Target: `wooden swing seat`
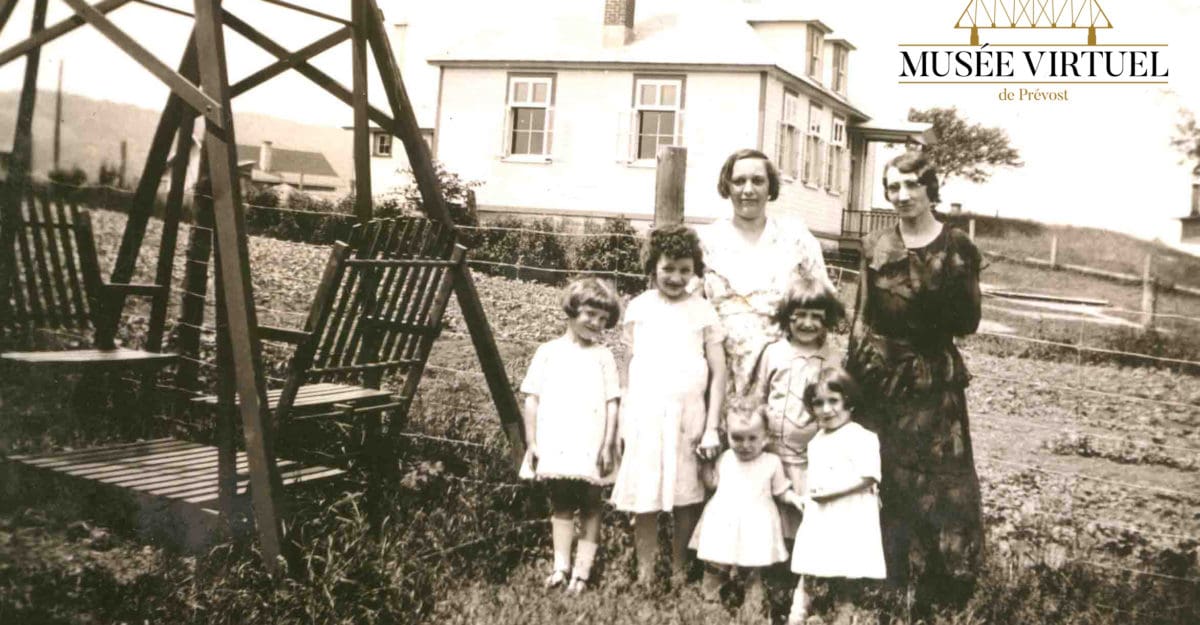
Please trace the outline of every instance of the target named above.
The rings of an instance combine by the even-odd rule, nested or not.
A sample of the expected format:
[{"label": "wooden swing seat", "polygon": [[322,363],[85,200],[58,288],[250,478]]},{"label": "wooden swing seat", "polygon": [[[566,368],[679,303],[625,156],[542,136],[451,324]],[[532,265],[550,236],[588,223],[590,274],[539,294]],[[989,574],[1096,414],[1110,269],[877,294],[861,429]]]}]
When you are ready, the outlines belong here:
[{"label": "wooden swing seat", "polygon": [[12,248],[3,252],[8,257],[0,262],[8,276],[6,288],[0,300],[0,333],[31,336],[40,330],[92,334],[96,346],[89,348],[47,351],[8,351],[0,353],[0,363],[82,372],[130,369],[150,371],[168,366],[177,360],[177,355],[116,346],[110,315],[120,315],[115,303],[127,296],[166,297],[166,285],[107,283],[101,276],[92,223],[88,212],[61,200],[53,202],[44,193],[39,200],[31,187],[26,187],[25,202],[19,202],[18,213],[4,223],[15,221]]},{"label": "wooden swing seat", "polygon": [[[441,329],[442,319],[450,297],[456,267],[464,267],[466,249],[456,244],[454,230],[424,218],[379,219],[354,228],[348,244],[337,242],[331,252],[303,330],[260,326],[262,338],[296,345],[283,387],[268,391],[268,406],[275,416],[276,429],[286,434],[289,426],[323,419],[366,418],[370,428],[384,412],[406,415],[433,344]],[[399,392],[381,388],[384,380],[400,372],[406,380]],[[194,398],[193,403],[211,409],[220,403],[217,394]]]}]

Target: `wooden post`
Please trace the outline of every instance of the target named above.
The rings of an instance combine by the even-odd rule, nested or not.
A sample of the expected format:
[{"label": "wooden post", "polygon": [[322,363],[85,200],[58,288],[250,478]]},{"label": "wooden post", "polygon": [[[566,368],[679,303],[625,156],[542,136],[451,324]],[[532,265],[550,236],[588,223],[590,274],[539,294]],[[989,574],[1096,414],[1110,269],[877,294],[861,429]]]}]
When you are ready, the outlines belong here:
[{"label": "wooden post", "polygon": [[193,144],[192,137],[196,116],[193,111],[184,111],[177,135],[175,158],[172,164],[171,176],[160,241],[155,283],[165,288],[153,298],[147,336],[147,348],[151,351],[161,351],[170,292],[168,287],[171,283],[173,264],[182,212],[185,181]]},{"label": "wooden post", "polygon": [[660,146],[656,155],[657,166],[656,177],[654,227],[682,223],[684,218],[684,203],[687,149],[679,146]]},{"label": "wooden post", "polygon": [[367,32],[369,24],[368,9],[364,0],[352,0],[353,43],[352,58],[352,74],[354,126],[353,135],[353,149],[355,168],[355,212],[359,223],[365,223],[372,218],[372,196],[370,156],[370,136],[368,114],[368,98],[367,61],[368,45]]},{"label": "wooden post", "polygon": [[265,380],[261,364],[261,352],[249,265],[248,239],[236,168],[236,143],[229,91],[220,0],[195,0],[195,35],[202,89],[205,95],[215,101],[221,110],[214,112],[225,124],[220,128],[206,119],[205,147],[213,188],[215,237],[223,312],[228,323],[227,342],[232,368],[218,372],[232,378],[242,422],[249,468],[252,504],[265,566],[273,575],[279,572],[277,557],[287,556],[281,519],[281,482],[274,459]]},{"label": "wooden post", "polygon": [[10,17],[12,12],[15,7],[17,0],[3,0],[0,4],[0,32],[2,32]]},{"label": "wooden post", "polygon": [[974,241],[976,237],[976,221],[974,218],[970,218],[968,224],[968,233],[970,241]]},{"label": "wooden post", "polygon": [[[428,146],[421,135],[388,39],[384,19],[374,0],[365,0],[368,4],[368,36],[374,57],[394,118],[394,124],[386,126],[403,144],[422,199],[423,209],[427,216],[450,227],[454,224],[444,200]],[[510,445],[514,470],[518,467],[524,454],[525,445],[521,409],[504,368],[503,361],[469,271],[464,263],[455,268],[454,287],[456,296],[504,430]]]},{"label": "wooden post", "polygon": [[[119,165],[117,183],[118,188],[125,188],[125,184],[127,168],[127,140],[122,139],[120,143]],[[161,173],[159,177],[161,180]]]},{"label": "wooden post", "polygon": [[53,166],[56,171],[60,168],[61,144],[62,102],[63,62],[60,58],[58,69],[56,97],[55,100],[55,113],[53,143]]},{"label": "wooden post", "polygon": [[1057,268],[1058,264],[1057,261],[1058,243],[1058,239],[1057,235],[1052,235],[1049,262],[1051,268]]},{"label": "wooden post", "polygon": [[1142,325],[1145,330],[1153,330],[1157,304],[1157,281],[1152,274],[1152,254],[1147,254],[1144,261],[1143,275],[1142,312]]}]

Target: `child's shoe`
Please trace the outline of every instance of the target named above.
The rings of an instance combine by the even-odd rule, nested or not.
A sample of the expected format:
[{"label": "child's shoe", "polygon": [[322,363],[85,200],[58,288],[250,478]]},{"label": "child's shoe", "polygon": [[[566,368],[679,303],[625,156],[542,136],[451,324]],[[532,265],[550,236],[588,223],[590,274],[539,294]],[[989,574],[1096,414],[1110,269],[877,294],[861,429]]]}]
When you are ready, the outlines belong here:
[{"label": "child's shoe", "polygon": [[567,582],[569,575],[569,571],[561,570],[554,570],[546,579],[543,586],[547,589],[555,588],[562,585]]},{"label": "child's shoe", "polygon": [[567,592],[571,594],[580,594],[586,590],[598,545],[594,542],[582,538],[578,543],[573,570]]}]

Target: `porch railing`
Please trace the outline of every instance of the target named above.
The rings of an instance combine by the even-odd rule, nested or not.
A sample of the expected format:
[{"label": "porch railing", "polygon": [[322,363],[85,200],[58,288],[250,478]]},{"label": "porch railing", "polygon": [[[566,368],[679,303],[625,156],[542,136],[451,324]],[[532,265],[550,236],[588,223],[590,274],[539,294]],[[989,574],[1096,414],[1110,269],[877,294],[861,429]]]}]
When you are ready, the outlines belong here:
[{"label": "porch railing", "polygon": [[864,210],[844,209],[842,215],[842,224],[841,229],[843,237],[860,237],[869,232],[894,225],[898,219],[897,214],[891,210]]}]

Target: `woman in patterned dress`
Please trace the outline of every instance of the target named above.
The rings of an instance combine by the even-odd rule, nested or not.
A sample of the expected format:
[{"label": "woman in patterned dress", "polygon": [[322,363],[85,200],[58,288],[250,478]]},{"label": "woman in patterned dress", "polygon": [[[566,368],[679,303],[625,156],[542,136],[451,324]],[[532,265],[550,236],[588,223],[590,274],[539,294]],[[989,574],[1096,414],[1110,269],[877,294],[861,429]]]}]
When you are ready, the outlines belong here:
[{"label": "woman in patterned dress", "polygon": [[927,614],[934,604],[961,605],[970,597],[982,558],[983,532],[979,483],[974,464],[965,393],[969,376],[953,338],[973,333],[980,322],[979,251],[963,232],[945,226],[933,216],[932,207],[938,200],[937,172],[923,154],[911,151],[890,161],[884,168],[884,188],[900,219],[897,226],[874,232],[864,237],[858,301],[846,366],[863,387],[866,424],[879,435],[882,468],[881,519],[889,579],[902,585],[912,581],[916,608]]},{"label": "woman in patterned dress", "polygon": [[781,221],[767,215],[766,204],[779,196],[780,178],[778,170],[766,155],[757,150],[743,149],[729,155],[721,169],[717,186],[720,196],[730,200],[733,211],[731,218],[719,220],[699,231],[704,249],[706,268],[703,287],[706,296],[716,309],[726,331],[725,349],[729,368],[729,397],[746,395],[757,355],[767,343],[779,338],[781,332],[771,318],[795,274],[803,273],[828,282],[828,277],[820,244],[803,223]]}]

